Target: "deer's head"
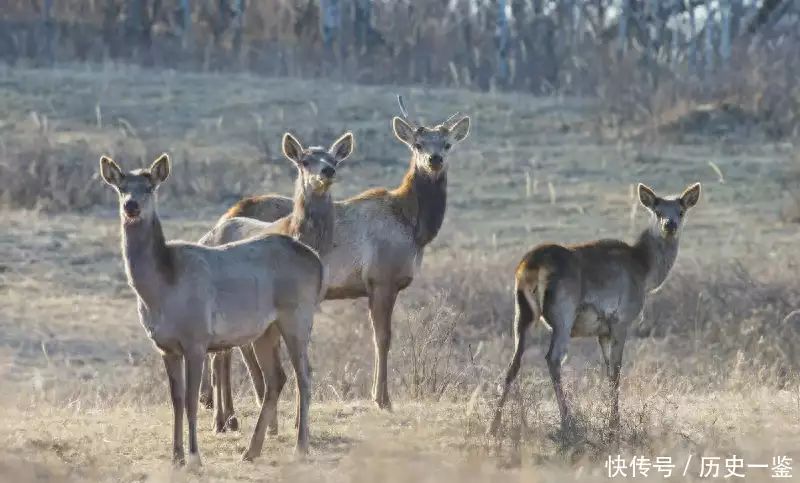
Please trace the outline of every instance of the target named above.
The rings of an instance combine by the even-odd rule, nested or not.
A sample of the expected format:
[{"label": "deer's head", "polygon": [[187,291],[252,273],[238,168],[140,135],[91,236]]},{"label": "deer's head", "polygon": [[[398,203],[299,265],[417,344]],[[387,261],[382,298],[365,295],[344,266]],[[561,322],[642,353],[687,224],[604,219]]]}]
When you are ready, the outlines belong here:
[{"label": "deer's head", "polygon": [[282,149],[285,156],[296,164],[298,171],[298,182],[305,194],[323,194],[327,192],[335,178],[336,170],[340,163],[350,156],[354,149],[354,137],[351,132],[347,132],[340,137],[327,149],[315,146],[304,148],[298,139],[290,133],[285,133],[283,138]]},{"label": "deer's head", "polygon": [[457,113],[442,123],[432,127],[423,126],[411,121],[403,103],[402,97],[398,96],[398,100],[403,117],[394,117],[392,123],[393,130],[396,137],[410,148],[412,152],[412,162],[417,169],[435,178],[446,172],[448,166],[447,157],[454,145],[464,140],[469,135],[470,121],[469,116],[461,116]]},{"label": "deer's head", "polygon": [[696,183],[687,187],[680,196],[672,196],[664,198],[657,196],[653,190],[644,184],[638,183],[638,193],[640,202],[651,212],[653,220],[653,229],[663,237],[669,239],[678,237],[688,210],[695,206],[699,199],[701,191],[701,183]]},{"label": "deer's head", "polygon": [[117,163],[107,156],[100,156],[100,173],[103,180],[117,191],[119,200],[120,214],[125,223],[131,224],[152,218],[156,210],[156,192],[158,187],[168,176],[170,172],[170,163],[168,154],[161,154],[148,169],[138,169],[124,173]]}]

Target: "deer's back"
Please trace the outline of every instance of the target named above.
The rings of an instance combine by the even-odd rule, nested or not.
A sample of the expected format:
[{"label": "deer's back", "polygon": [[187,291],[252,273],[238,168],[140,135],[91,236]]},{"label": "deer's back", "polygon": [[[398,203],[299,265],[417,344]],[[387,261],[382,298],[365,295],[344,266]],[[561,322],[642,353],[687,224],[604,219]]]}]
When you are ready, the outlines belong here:
[{"label": "deer's back", "polygon": [[[403,288],[411,281],[421,261],[421,252],[414,242],[413,229],[408,223],[403,204],[395,197],[393,192],[382,188],[375,188],[347,200],[334,202],[334,219],[333,247],[326,258],[328,269],[328,298],[350,298],[366,296],[366,279],[390,280]],[[274,221],[290,214],[292,209],[292,199],[281,196],[268,195],[243,199],[231,208],[220,220],[221,225],[227,220],[248,217],[263,221]]]},{"label": "deer's back", "polygon": [[538,246],[527,254],[518,267],[517,281],[534,285],[543,284],[538,292],[540,303],[545,304],[547,292],[555,299],[570,299],[577,311],[573,335],[597,335],[617,320],[628,321],[640,313],[644,298],[645,275],[639,255],[633,247],[619,240],[601,240],[588,243],[571,245],[546,244]]},{"label": "deer's back", "polygon": [[288,223],[288,218],[283,218],[275,222],[267,222],[252,218],[240,217],[233,217],[231,218],[223,218],[207,233],[197,243],[206,246],[217,246],[250,238],[262,236],[266,234],[286,234]]},{"label": "deer's back", "polygon": [[291,214],[293,207],[293,200],[287,197],[273,194],[244,198],[235,204],[222,216],[221,221],[227,218],[238,217],[246,217],[268,222],[273,222]]},{"label": "deer's back", "polygon": [[[315,252],[303,244],[283,235],[269,235],[213,247],[184,243],[174,245],[178,258],[178,279],[165,298],[168,302],[166,319],[174,320],[177,326],[186,326],[187,334],[205,334],[209,347],[220,349],[248,343],[262,333],[282,309],[290,310],[302,306],[316,307],[319,301],[324,274],[322,264]],[[198,324],[203,324],[205,330],[197,331]]]}]

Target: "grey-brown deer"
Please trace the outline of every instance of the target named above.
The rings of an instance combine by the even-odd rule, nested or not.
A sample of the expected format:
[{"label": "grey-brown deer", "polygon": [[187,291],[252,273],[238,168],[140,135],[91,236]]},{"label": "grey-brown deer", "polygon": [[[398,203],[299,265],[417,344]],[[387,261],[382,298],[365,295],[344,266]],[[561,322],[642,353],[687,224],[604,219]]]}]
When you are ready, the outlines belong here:
[{"label": "grey-brown deer", "polygon": [[[387,380],[387,368],[391,337],[391,318],[398,293],[409,285],[420,268],[424,250],[439,232],[445,215],[448,157],[453,146],[469,135],[470,117],[454,115],[442,123],[429,128],[410,121],[407,111],[399,98],[404,118],[396,117],[391,121],[395,136],[410,148],[411,154],[410,164],[401,184],[395,189],[375,188],[347,200],[334,203],[335,223],[333,248],[325,258],[328,274],[327,300],[367,297],[370,317],[373,326],[375,350],[372,398],[380,409],[391,409]],[[290,213],[293,205],[291,198],[272,195],[243,199],[227,212],[223,217],[248,217],[266,221],[273,221]]]},{"label": "grey-brown deer", "polygon": [[677,257],[679,237],[687,212],[699,201],[701,186],[697,183],[687,188],[681,196],[661,198],[645,185],[637,185],[640,203],[652,214],[649,225],[632,246],[620,240],[602,240],[580,245],[541,244],[524,256],[515,273],[515,287],[514,352],[506,373],[500,396],[489,433],[496,434],[501,421],[501,414],[510,386],[517,376],[525,346],[525,332],[540,317],[552,332],[546,358],[558,405],[563,429],[570,427],[574,420],[562,386],[561,369],[571,337],[598,337],[611,390],[611,427],[619,424],[619,386],[624,347],[629,326],[642,312],[646,295],[658,289],[665,281]]},{"label": "grey-brown deer", "polygon": [[[312,248],[317,252],[324,264],[333,246],[334,220],[334,207],[330,190],[341,162],[348,158],[354,150],[355,142],[352,133],[348,132],[337,139],[329,148],[317,147],[305,148],[297,138],[289,133],[284,134],[282,145],[283,154],[298,168],[291,214],[271,223],[249,218],[223,216],[216,226],[200,240],[200,244],[214,246],[268,233],[288,235]],[[212,363],[208,365],[214,377],[205,383],[203,399],[213,401],[215,430],[220,433],[227,429],[238,430],[238,422],[234,413],[230,381],[231,351],[222,351],[214,354]],[[279,336],[272,334],[270,340],[274,343],[270,370],[263,373],[251,344],[240,347],[247,364],[259,403],[263,401],[268,386],[270,408],[275,404],[286,381],[286,376],[280,364],[279,351]],[[270,414],[275,416],[268,424],[268,433],[277,432],[277,412],[270,410]],[[272,379],[272,385],[265,384],[264,377]]]},{"label": "grey-brown deer", "polygon": [[[183,412],[185,407],[188,422],[190,463],[200,465],[196,426],[199,390],[206,354],[253,342],[259,362],[271,356],[268,328],[276,327],[286,343],[297,376],[301,403],[297,447],[302,452],[308,447],[308,408],[310,400],[307,347],[314,315],[323,292],[324,268],[317,254],[305,245],[287,236],[274,235],[213,247],[178,241],[165,242],[157,209],[157,190],[170,173],[169,157],[164,153],[147,169],[123,172],[117,163],[104,155],[100,160],[100,172],[104,181],[115,188],[119,196],[123,259],[129,284],[136,294],[140,321],[162,355],[168,379],[173,409],[173,462],[184,464],[183,429]],[[262,404],[257,424],[244,458],[250,459],[261,453],[267,419],[266,406]]]}]

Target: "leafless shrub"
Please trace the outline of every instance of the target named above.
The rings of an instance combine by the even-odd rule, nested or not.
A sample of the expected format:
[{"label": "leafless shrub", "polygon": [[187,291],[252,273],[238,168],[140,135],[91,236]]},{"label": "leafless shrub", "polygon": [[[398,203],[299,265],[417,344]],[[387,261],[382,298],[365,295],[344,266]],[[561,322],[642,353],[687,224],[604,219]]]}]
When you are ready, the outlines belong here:
[{"label": "leafless shrub", "polygon": [[400,322],[398,360],[402,363],[396,369],[402,385],[410,397],[417,399],[429,398],[439,401],[448,390],[458,390],[465,377],[467,360],[463,351],[464,347],[456,339],[456,328],[461,319],[460,314],[445,304],[445,297],[438,293],[430,302],[411,311]]},{"label": "leafless shrub", "polygon": [[[0,206],[11,208],[26,208],[47,211],[82,210],[101,204],[108,204],[110,200],[108,190],[103,189],[97,175],[96,153],[86,144],[74,145],[68,149],[61,145],[57,150],[44,141],[39,147],[14,153],[15,160],[0,164],[0,178],[14,181],[7,184],[0,195]],[[174,167],[170,183],[164,186],[162,194],[163,198],[187,202],[198,197],[213,201],[227,201],[237,198],[243,193],[254,193],[259,191],[261,180],[253,177],[252,172],[264,172],[252,168],[257,162],[240,161],[216,163],[205,160],[191,159],[191,154],[183,153],[172,157]],[[119,152],[120,157],[130,163],[139,162],[143,167],[148,161],[135,153]]]}]

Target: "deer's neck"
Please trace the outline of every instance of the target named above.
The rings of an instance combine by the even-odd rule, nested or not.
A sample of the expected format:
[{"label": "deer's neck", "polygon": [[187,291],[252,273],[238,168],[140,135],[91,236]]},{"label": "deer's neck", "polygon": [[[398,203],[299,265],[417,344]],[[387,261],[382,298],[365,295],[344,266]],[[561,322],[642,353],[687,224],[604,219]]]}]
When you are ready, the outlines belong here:
[{"label": "deer's neck", "polygon": [[295,191],[292,213],[289,224],[289,235],[317,251],[320,257],[325,257],[331,250],[333,246],[334,212],[333,200],[329,192],[321,193],[305,193],[298,180]]},{"label": "deer's neck", "polygon": [[413,161],[401,184],[395,191],[395,195],[403,201],[403,211],[408,223],[412,225],[415,241],[419,247],[424,247],[434,239],[438,233],[443,222],[446,208],[446,190],[447,182],[446,171],[435,177],[430,174],[417,169]]},{"label": "deer's neck", "polygon": [[151,220],[141,220],[135,223],[122,222],[122,250],[128,282],[142,300],[149,306],[158,305],[163,288],[174,283],[175,273],[175,264],[174,255],[166,244],[158,216],[154,215]]},{"label": "deer's neck", "polygon": [[674,264],[677,257],[679,244],[677,237],[667,239],[654,232],[654,228],[648,227],[640,235],[634,247],[639,254],[646,271],[646,291],[652,291],[660,287],[667,277]]}]

